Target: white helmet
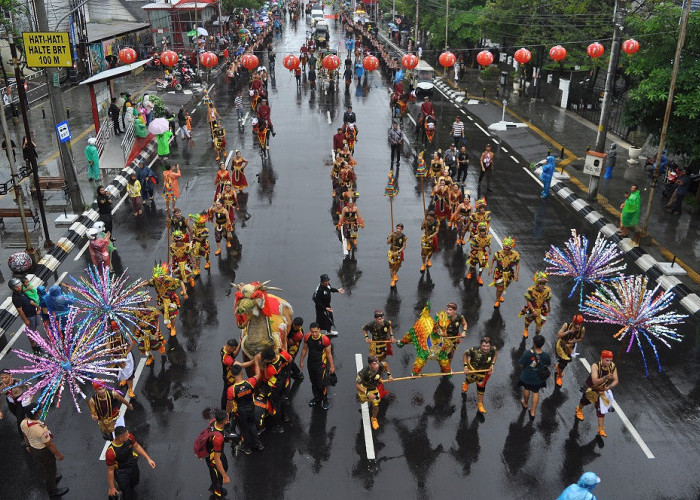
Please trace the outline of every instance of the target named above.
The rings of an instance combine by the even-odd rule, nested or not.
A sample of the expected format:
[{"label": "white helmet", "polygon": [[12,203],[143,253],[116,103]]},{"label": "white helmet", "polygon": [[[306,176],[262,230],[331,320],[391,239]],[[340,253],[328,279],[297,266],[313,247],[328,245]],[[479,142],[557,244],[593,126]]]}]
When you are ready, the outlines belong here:
[{"label": "white helmet", "polygon": [[105,223],[101,221],[97,221],[93,224],[92,228],[97,230],[99,232],[104,232],[105,230]]},{"label": "white helmet", "polygon": [[98,140],[94,137],[92,137],[88,139],[87,142],[89,145],[96,145],[97,141]]},{"label": "white helmet", "polygon": [[250,91],[249,89],[249,94],[251,97],[255,95],[255,91],[251,89]]},{"label": "white helmet", "polygon": [[251,120],[251,124],[254,125],[256,125],[258,123],[258,119],[254,117]]},{"label": "white helmet", "polygon": [[91,228],[86,231],[86,235],[88,239],[92,240],[96,239],[98,234],[98,230],[94,228]]}]

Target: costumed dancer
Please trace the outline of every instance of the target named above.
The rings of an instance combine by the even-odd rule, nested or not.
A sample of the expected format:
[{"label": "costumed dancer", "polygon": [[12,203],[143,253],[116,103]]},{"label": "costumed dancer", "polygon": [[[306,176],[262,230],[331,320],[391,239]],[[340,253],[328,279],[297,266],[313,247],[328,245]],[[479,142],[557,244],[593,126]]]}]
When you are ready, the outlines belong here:
[{"label": "costumed dancer", "polygon": [[206,225],[208,218],[206,214],[198,213],[200,214],[188,214],[194,223],[194,227],[192,231],[192,259],[194,263],[194,267],[193,272],[195,276],[200,275],[200,266],[202,256],[205,260],[204,269],[210,269],[210,258],[209,231]]},{"label": "costumed dancer", "polygon": [[123,404],[133,411],[133,405],[127,401],[116,390],[108,390],[103,382],[93,382],[92,384],[95,394],[88,401],[88,405],[91,413],[92,419],[96,421],[104,439],[110,442],[113,438],[112,434],[117,425],[124,425],[124,418],[119,416],[120,409],[119,404]]},{"label": "costumed dancer", "polygon": [[470,238],[476,236],[478,229],[478,223],[485,222],[489,227],[490,225],[491,212],[486,210],[487,204],[486,200],[482,197],[475,202],[476,209],[470,216]]},{"label": "costumed dancer", "polygon": [[457,313],[457,303],[451,302],[446,305],[446,311],[449,323],[446,329],[446,336],[452,340],[453,344],[452,350],[450,351],[449,356],[450,360],[452,359],[458,344],[461,343],[461,338],[466,337],[468,326],[465,316],[463,314]]},{"label": "costumed dancer", "polygon": [[191,270],[193,266],[192,263],[192,245],[184,240],[184,234],[180,231],[174,231],[172,235],[174,242],[170,245],[171,265],[175,277],[180,279],[183,283],[188,282],[193,288],[195,285],[194,276]]},{"label": "costumed dancer", "polygon": [[181,232],[183,235],[183,240],[186,242],[190,242],[190,235],[192,231],[188,219],[182,215],[182,210],[179,208],[174,208],[173,212],[173,216],[168,219],[169,226],[168,226],[173,233],[177,231]]},{"label": "costumed dancer", "polygon": [[242,156],[240,150],[236,150],[234,158],[232,160],[232,185],[236,191],[241,191],[246,188],[248,184],[244,171],[249,162],[244,158]]},{"label": "costumed dancer", "polygon": [[563,375],[566,367],[575,355],[576,345],[584,339],[585,335],[584,317],[580,314],[575,314],[570,323],[564,323],[557,334],[557,340],[555,348],[555,352],[557,357],[557,364],[555,374],[555,382],[556,386],[561,387],[563,382]]},{"label": "costumed dancer", "polygon": [[[420,270],[421,272],[425,271],[426,266],[431,268],[432,264],[430,258],[434,252],[438,250],[438,233],[440,226],[440,221],[435,218],[435,212],[431,210],[427,212],[424,220],[421,225],[421,229],[424,233],[421,239],[421,249],[422,265]],[[430,245],[430,252],[427,248],[428,242]]]},{"label": "costumed dancer", "polygon": [[171,205],[174,209],[177,200],[180,196],[179,183],[178,179],[181,175],[179,164],[172,166],[166,163],[164,167],[163,176],[163,191],[162,195],[164,200],[165,200],[167,213],[170,213]]},{"label": "costumed dancer", "polygon": [[416,350],[416,358],[412,370],[412,376],[418,376],[429,358],[438,361],[442,373],[451,374],[451,365],[449,355],[453,347],[453,341],[447,337],[446,331],[449,324],[449,318],[445,310],[441,311],[433,318],[430,313],[430,305],[426,304],[417,320],[412,327],[397,344],[400,349],[407,344],[412,343]]},{"label": "costumed dancer", "polygon": [[481,339],[479,346],[474,346],[464,352],[463,359],[464,365],[465,381],[462,386],[463,398],[468,390],[469,384],[473,383],[477,383],[477,408],[479,413],[486,414],[487,412],[483,405],[485,389],[487,383],[493,371],[498,355],[496,348],[492,346],[490,337],[486,336]]},{"label": "costumed dancer", "polygon": [[524,317],[524,324],[523,337],[528,338],[528,326],[534,321],[536,325],[536,334],[540,333],[546,321],[546,318],[550,309],[550,303],[552,295],[551,288],[546,285],[548,278],[546,272],[539,271],[534,274],[533,281],[536,283],[528,288],[525,295],[526,304],[518,315]]},{"label": "costumed dancer", "polygon": [[286,338],[287,344],[287,351],[292,358],[290,365],[291,378],[297,381],[304,381],[304,376],[299,367],[295,362],[295,359],[304,338],[303,325],[303,318],[297,317],[292,320],[291,328]]},{"label": "costumed dancer", "polygon": [[[151,350],[156,350],[165,355],[165,340],[160,330],[159,311],[157,308],[147,305],[145,309],[137,311],[136,315],[137,319],[137,324],[134,330],[134,335],[136,338],[139,351],[147,357],[145,365],[149,366],[153,363],[154,357]],[[171,326],[171,335],[176,335],[174,324],[170,322]],[[177,308],[169,314],[172,319],[177,315]]]},{"label": "costumed dancer", "polygon": [[[378,387],[382,384],[381,374],[385,371],[385,367],[380,362],[377,356],[370,354],[367,359],[367,366],[358,371],[355,382],[356,384],[357,395],[360,403],[368,403],[372,406],[371,417],[371,424],[374,431],[379,428],[378,418],[379,405],[382,397]],[[393,380],[392,376],[388,373],[388,380]]]},{"label": "costumed dancer", "polygon": [[285,395],[290,384],[289,379],[289,365],[292,360],[291,355],[282,348],[277,354],[273,348],[268,348],[261,352],[262,370],[262,381],[267,384],[261,390],[267,397],[269,402],[272,407],[272,414],[275,425],[272,430],[276,433],[280,434],[284,432],[283,422],[288,422],[290,418],[286,415],[285,402]]},{"label": "costumed dancer", "polygon": [[502,242],[503,248],[494,254],[492,260],[489,275],[493,274],[493,280],[489,286],[496,286],[496,299],[494,304],[494,308],[499,308],[501,303],[505,301],[503,294],[512,281],[518,281],[519,277],[520,261],[520,256],[518,251],[513,250],[516,243],[514,237],[505,237]]},{"label": "costumed dancer", "polygon": [[406,235],[403,232],[404,226],[401,222],[396,225],[396,230],[387,237],[387,243],[390,247],[388,251],[388,260],[391,279],[390,287],[394,287],[398,280],[398,272],[404,259],[404,252],[406,247],[407,239]]},{"label": "costumed dancer", "polygon": [[216,257],[221,254],[221,244],[222,236],[225,236],[227,240],[227,248],[231,247],[232,234],[231,234],[233,226],[229,217],[229,212],[223,205],[222,201],[219,198],[210,209],[209,213],[209,217],[214,219],[214,232],[217,249],[215,253]]},{"label": "costumed dancer", "polygon": [[476,265],[480,266],[477,279],[479,286],[483,286],[484,282],[481,276],[485,268],[489,267],[490,248],[492,237],[488,232],[488,225],[484,222],[479,222],[477,234],[472,237],[470,241],[470,253],[467,262],[469,266],[469,270],[465,277],[466,280],[471,280],[474,276],[476,272]]},{"label": "costumed dancer", "polygon": [[184,300],[188,298],[185,283],[179,279],[168,274],[168,267],[165,263],[154,267],[152,277],[147,284],[153,286],[156,292],[156,302],[163,315],[165,325],[169,327],[173,336],[177,333],[173,320],[177,316],[180,303],[179,297],[176,292],[179,288]]},{"label": "costumed dancer", "polygon": [[346,249],[349,251],[357,248],[358,229],[359,227],[364,228],[364,221],[360,213],[355,204],[356,197],[352,197],[347,203],[341,212],[337,227],[341,231],[346,241]]},{"label": "costumed dancer", "polygon": [[457,212],[458,208],[464,200],[465,196],[460,186],[456,183],[452,183],[449,188],[448,193],[448,200],[449,204],[450,216],[448,219],[451,227],[456,227],[456,225],[452,223],[453,215]]},{"label": "costumed dancer", "polygon": [[214,201],[220,196],[223,191],[225,182],[231,183],[232,180],[230,172],[226,168],[225,162],[220,162],[218,168],[215,179],[215,192]]},{"label": "costumed dancer", "polygon": [[583,407],[593,403],[595,407],[598,420],[598,430],[597,434],[602,437],[608,437],[605,431],[604,422],[605,415],[613,403],[613,397],[611,389],[619,383],[618,373],[613,362],[613,353],[608,350],[602,350],[599,362],[591,365],[591,372],[587,378],[585,384],[587,388],[576,408],[576,418],[580,421],[584,421]]},{"label": "costumed dancer", "polygon": [[238,198],[236,192],[229,181],[224,184],[224,189],[219,199],[221,200],[224,207],[228,212],[232,230],[235,228],[235,210],[238,209]]},{"label": "costumed dancer", "polygon": [[444,178],[440,178],[437,182],[432,192],[431,196],[433,199],[436,218],[440,221],[449,220],[451,215],[449,201],[449,189]]},{"label": "costumed dancer", "polygon": [[466,244],[465,238],[466,234],[469,229],[470,217],[472,210],[469,194],[468,191],[462,202],[457,205],[452,213],[451,220],[452,227],[456,229],[457,233],[457,238],[456,245],[462,245]]},{"label": "costumed dancer", "polygon": [[[385,319],[384,311],[380,310],[374,310],[374,320],[364,325],[362,329],[366,341],[369,345],[369,355],[376,356],[388,376],[391,377],[391,370],[386,359],[388,355],[394,355],[391,344],[397,342],[394,336],[391,322]],[[379,383],[378,388],[381,397],[385,396],[389,392],[384,390],[383,384]]]},{"label": "costumed dancer", "polygon": [[220,402],[221,406],[221,409],[226,409],[228,389],[235,383],[235,379],[231,369],[236,361],[235,358],[242,348],[237,340],[231,337],[221,349],[220,354],[222,366],[223,389]]},{"label": "costumed dancer", "polygon": [[110,245],[110,233],[106,233],[103,237],[99,237],[99,232],[96,228],[91,228],[86,231],[86,235],[89,241],[89,246],[88,246],[92,264],[99,269],[104,265],[109,268],[111,265],[111,256],[108,248]]},{"label": "costumed dancer", "polygon": [[226,156],[226,132],[225,128],[221,127],[217,124],[214,124],[213,129],[213,140],[216,153],[217,154],[216,161],[219,161],[222,157],[225,158]]},{"label": "costumed dancer", "polygon": [[303,370],[304,366],[304,360],[308,354],[308,366],[309,380],[312,387],[313,399],[309,401],[309,407],[320,405],[322,409],[327,410],[331,407],[328,398],[328,388],[323,382],[327,377],[328,371],[335,374],[335,368],[331,342],[328,336],[321,333],[318,323],[314,322],[309,325],[309,331],[305,336],[299,364],[300,369]]}]

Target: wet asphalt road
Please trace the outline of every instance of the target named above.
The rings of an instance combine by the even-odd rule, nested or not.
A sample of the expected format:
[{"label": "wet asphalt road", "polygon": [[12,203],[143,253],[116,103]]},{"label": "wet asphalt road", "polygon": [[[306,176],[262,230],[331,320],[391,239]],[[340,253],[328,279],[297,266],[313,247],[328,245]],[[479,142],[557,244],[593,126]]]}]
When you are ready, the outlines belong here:
[{"label": "wet asphalt road", "polygon": [[[225,297],[230,282],[271,281],[308,325],[314,318],[311,296],[321,273],[329,273],[333,286],[345,286],[346,294],[332,296],[339,336],[333,340],[339,383],[331,391],[332,407],[328,412],[306,406],[311,394],[308,379],[295,387],[290,421],[284,435],[264,434],[265,452],[229,458],[229,498],[455,498],[467,495],[477,498],[553,498],[585,470],[595,470],[603,479],[596,492],[600,498],[695,498],[700,490],[690,464],[698,463],[698,402],[700,390],[694,375],[696,324],[684,325],[685,342],[661,353],[666,372],[644,379],[640,357],[634,352],[621,358],[617,400],[655,458],[650,460],[616,413],[606,417],[607,440],[596,438],[595,414],[587,407],[585,422],[574,425],[574,411],[587,371],[578,360],[567,368],[562,390],[545,389],[534,424],[520,409],[517,360],[527,344],[521,338],[523,294],[550,244],[562,245],[575,227],[594,240],[585,223],[556,200],[542,201],[537,183],[497,146],[495,189],[488,197],[493,229],[498,237],[515,236],[522,258],[520,282],[512,283],[500,312],[493,312],[494,289],[463,282],[465,253],[454,247],[454,236],[444,232],[430,272],[421,277],[419,244],[422,215],[420,184],[413,175],[414,159],[403,159],[398,175],[399,193],[394,202],[395,222],[404,222],[409,242],[396,293],[390,292],[385,240],[390,228],[388,200],[383,196],[389,160],[386,132],[390,122],[387,87],[378,74],[370,76],[368,89],[328,96],[295,87],[293,77],[280,65],[284,53],[297,52],[304,35],[303,22],[296,33],[288,30],[276,44],[279,66],[270,85],[270,101],[277,137],[272,139],[269,161],[263,167],[247,121],[245,131],[237,131],[231,95],[222,80],[211,93],[226,126],[229,149],[239,148],[249,161],[246,217],[237,216],[237,245],[213,260],[180,311],[177,337],[169,339],[167,354],[141,373],[136,389],[135,411],[126,413],[127,424],[158,465],[154,472],[141,462],[140,499],[208,498],[206,465],[192,455],[192,441],[204,426],[206,409],[218,405],[221,387],[218,351],[229,337],[239,337],[232,313],[233,297]],[[500,351],[499,362],[486,390],[486,418],[477,416],[475,392],[460,398],[460,376],[395,383],[380,413],[381,428],[375,432],[376,463],[366,461],[361,419],[354,393],[355,353],[368,353],[360,328],[378,307],[385,309],[398,338],[411,326],[427,299],[436,311],[455,300],[470,324],[465,346],[477,345],[479,337],[489,334]],[[66,397],[62,406],[47,419],[65,459],[60,468],[71,499],[105,498],[107,486],[104,462],[98,460],[104,442],[86,410],[77,414]],[[344,259],[331,214],[330,154],[332,136],[348,103],[358,115],[359,139],[356,148],[359,206],[365,221],[355,259]],[[166,258],[164,203],[159,200],[156,211],[135,222],[126,206],[114,217],[118,249],[113,264],[135,276],[149,277],[154,261]],[[207,209],[211,201],[216,164],[205,124],[199,123],[190,144],[180,143],[170,156],[183,167],[180,205],[187,214]],[[1,457],[18,479],[3,475],[2,499],[43,498],[15,439],[10,418],[0,422]],[[556,331],[576,310],[576,300],[567,298],[570,284],[554,277],[552,311],[544,331],[551,352]],[[611,339],[616,329],[589,325],[581,355],[593,363],[602,348],[620,349]],[[437,138],[444,149],[457,108],[435,95],[439,126]],[[409,375],[415,352],[408,345],[389,359],[394,376]],[[488,138],[467,119],[468,148],[474,165]],[[58,269],[77,276],[89,260],[71,258]],[[476,168],[471,166],[467,186],[476,194]],[[2,363],[15,367],[19,362],[10,354]],[[438,372],[437,363],[429,362],[424,372]]]}]

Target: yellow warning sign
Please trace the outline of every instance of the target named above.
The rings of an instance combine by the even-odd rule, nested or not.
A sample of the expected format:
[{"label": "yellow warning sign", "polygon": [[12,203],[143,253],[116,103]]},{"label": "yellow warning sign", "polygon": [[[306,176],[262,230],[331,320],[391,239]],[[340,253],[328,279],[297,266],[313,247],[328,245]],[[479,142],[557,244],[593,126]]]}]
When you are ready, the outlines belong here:
[{"label": "yellow warning sign", "polygon": [[73,67],[71,54],[69,34],[66,32],[23,32],[23,36],[26,58],[28,67]]}]

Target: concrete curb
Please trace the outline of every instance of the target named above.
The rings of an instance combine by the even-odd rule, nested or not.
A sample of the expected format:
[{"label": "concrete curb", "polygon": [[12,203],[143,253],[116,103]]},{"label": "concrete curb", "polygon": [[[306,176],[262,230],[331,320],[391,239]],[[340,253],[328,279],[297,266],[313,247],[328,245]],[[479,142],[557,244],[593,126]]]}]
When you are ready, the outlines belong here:
[{"label": "concrete curb", "polygon": [[[86,231],[98,219],[97,202],[93,200],[91,208],[82,213],[78,219],[70,226],[65,235],[58,240],[55,246],[38,262],[32,283],[35,287],[46,284],[47,280],[55,273],[59,266],[68,256],[78,243],[83,240]],[[149,162],[157,155],[157,143],[152,139],[144,148],[105,188],[114,198],[121,198],[126,191],[127,178],[132,174],[140,161]],[[9,296],[0,306],[0,349],[9,342],[5,333],[17,316],[17,312]]]}]

